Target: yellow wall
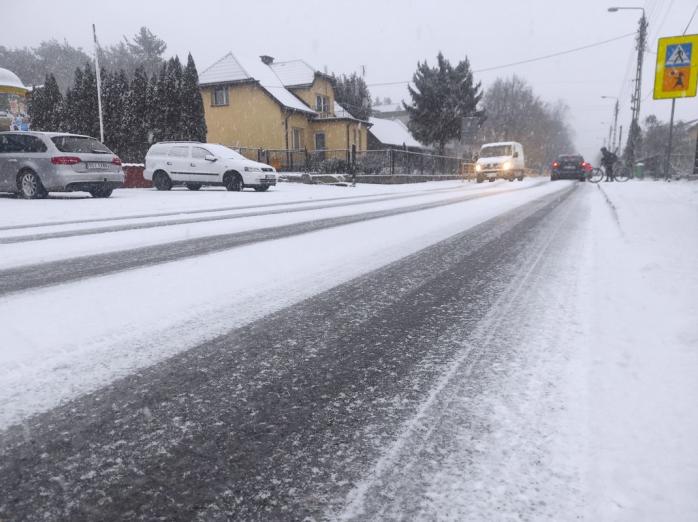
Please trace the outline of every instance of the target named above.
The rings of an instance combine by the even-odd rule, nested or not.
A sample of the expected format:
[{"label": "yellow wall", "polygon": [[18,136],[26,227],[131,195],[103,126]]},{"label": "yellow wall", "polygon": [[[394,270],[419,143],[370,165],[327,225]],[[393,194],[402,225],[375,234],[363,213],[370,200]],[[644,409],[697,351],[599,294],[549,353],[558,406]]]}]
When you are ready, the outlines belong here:
[{"label": "yellow wall", "polygon": [[310,128],[310,123],[306,115],[299,113],[293,113],[289,116],[288,123],[288,148],[293,149],[293,128],[297,128],[302,129],[302,142],[300,147],[301,149],[306,148],[311,151],[314,147],[313,134]]},{"label": "yellow wall", "polygon": [[211,99],[213,91],[213,87],[202,87],[202,95],[208,132],[207,137],[207,142],[218,143],[230,146],[275,149],[286,149],[284,121],[283,112],[277,102],[258,85],[251,84],[228,85],[228,92],[229,104],[225,106],[211,106]]},{"label": "yellow wall", "polygon": [[[365,150],[367,145],[367,134],[366,127],[363,123],[359,130],[359,123],[351,120],[326,120],[320,119],[311,122],[312,130],[311,142],[308,150],[315,147],[315,141],[314,134],[320,132],[325,132],[325,137],[326,149],[330,150],[337,149],[350,149],[352,145],[356,145],[357,150]],[[356,137],[354,131],[357,130]]]},{"label": "yellow wall", "polygon": [[[274,149],[292,148],[293,144],[292,138],[293,128],[303,129],[303,142],[300,147],[311,151],[315,149],[315,132],[325,132],[325,149],[346,149],[355,144],[358,150],[367,150],[367,127],[354,121],[325,119],[309,120],[309,115],[296,112],[288,113],[258,85],[250,83],[229,85],[228,90],[229,105],[217,107],[211,106],[212,87],[202,87],[202,95],[208,132],[207,141],[235,147]],[[315,93],[326,95],[330,98],[330,105],[335,101],[331,83],[323,78],[316,78],[313,87],[304,90],[304,94],[299,90],[293,91],[306,102],[312,101],[312,107],[315,103]],[[354,128],[358,131],[356,142],[354,136]],[[284,119],[288,114],[288,123],[286,128]],[[350,129],[347,140],[347,125]]]},{"label": "yellow wall", "polygon": [[334,91],[331,82],[324,78],[316,76],[312,85],[307,88],[294,88],[290,90],[299,97],[305,103],[315,111],[316,105],[316,95],[320,94],[329,97],[329,109],[331,114],[334,114],[334,102],[335,98]]}]

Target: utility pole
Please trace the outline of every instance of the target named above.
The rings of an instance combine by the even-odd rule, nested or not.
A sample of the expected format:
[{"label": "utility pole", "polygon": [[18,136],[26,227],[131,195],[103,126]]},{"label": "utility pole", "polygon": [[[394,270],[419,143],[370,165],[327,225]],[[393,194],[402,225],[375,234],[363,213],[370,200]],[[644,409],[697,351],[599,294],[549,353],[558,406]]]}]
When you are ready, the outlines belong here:
[{"label": "utility pole", "polygon": [[96,34],[95,24],[93,24],[93,33],[95,56],[96,77],[98,101],[98,112],[100,131],[100,142],[104,143],[103,111],[102,113],[101,81],[101,75],[99,63],[99,46]]},{"label": "utility pole", "polygon": [[635,84],[634,92],[632,102],[632,116],[630,129],[628,135],[627,158],[631,166],[635,163],[636,148],[640,132],[639,119],[641,98],[642,74],[643,59],[646,46],[646,40],[648,23],[643,8],[643,13],[639,23],[638,35],[636,43],[637,57]]},{"label": "utility pole", "polygon": [[639,119],[641,99],[642,73],[643,60],[646,47],[647,30],[648,24],[644,8],[640,7],[609,7],[608,12],[616,12],[620,10],[642,10],[642,15],[639,21],[638,34],[636,38],[637,61],[636,66],[636,73],[634,83],[634,92],[631,101],[632,116],[630,128],[628,134],[628,140],[626,148],[626,157],[631,164],[635,162],[636,147],[640,132]]},{"label": "utility pole", "polygon": [[612,138],[612,142],[610,143],[615,143],[616,139],[617,128],[618,122],[619,107],[619,103],[618,99],[616,99],[614,111],[613,133]]}]

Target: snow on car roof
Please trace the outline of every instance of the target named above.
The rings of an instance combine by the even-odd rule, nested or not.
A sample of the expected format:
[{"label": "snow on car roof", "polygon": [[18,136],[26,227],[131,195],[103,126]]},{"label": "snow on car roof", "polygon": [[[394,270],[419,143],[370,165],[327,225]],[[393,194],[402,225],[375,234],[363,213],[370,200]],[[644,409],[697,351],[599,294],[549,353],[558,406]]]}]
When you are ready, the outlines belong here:
[{"label": "snow on car roof", "polygon": [[520,143],[512,141],[508,141],[506,142],[500,142],[486,143],[482,145],[483,149],[485,147],[491,147],[509,145],[518,144]]}]

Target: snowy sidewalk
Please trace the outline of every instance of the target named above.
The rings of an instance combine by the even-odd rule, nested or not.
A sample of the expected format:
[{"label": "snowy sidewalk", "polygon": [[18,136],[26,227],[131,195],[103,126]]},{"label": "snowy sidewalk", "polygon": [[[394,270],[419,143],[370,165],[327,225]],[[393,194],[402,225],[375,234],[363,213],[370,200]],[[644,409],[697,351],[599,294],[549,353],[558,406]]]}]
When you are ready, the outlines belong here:
[{"label": "snowy sidewalk", "polygon": [[593,197],[591,224],[593,228],[592,265],[587,277],[591,292],[591,336],[588,347],[587,381],[589,396],[591,466],[588,477],[591,489],[590,520],[698,520],[698,409],[698,270],[698,183],[637,182],[621,184],[602,184],[598,187],[605,197]]}]

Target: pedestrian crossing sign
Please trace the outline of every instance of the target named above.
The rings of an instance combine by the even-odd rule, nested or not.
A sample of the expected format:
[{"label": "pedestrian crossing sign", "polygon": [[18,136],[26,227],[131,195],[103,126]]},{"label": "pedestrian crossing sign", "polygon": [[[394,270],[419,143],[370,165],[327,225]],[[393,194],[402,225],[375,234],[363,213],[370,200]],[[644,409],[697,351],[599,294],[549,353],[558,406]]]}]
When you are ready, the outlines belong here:
[{"label": "pedestrian crossing sign", "polygon": [[654,99],[664,99],[688,97],[695,97],[698,83],[698,35],[685,35],[681,36],[660,38],[658,44],[654,91]]}]

